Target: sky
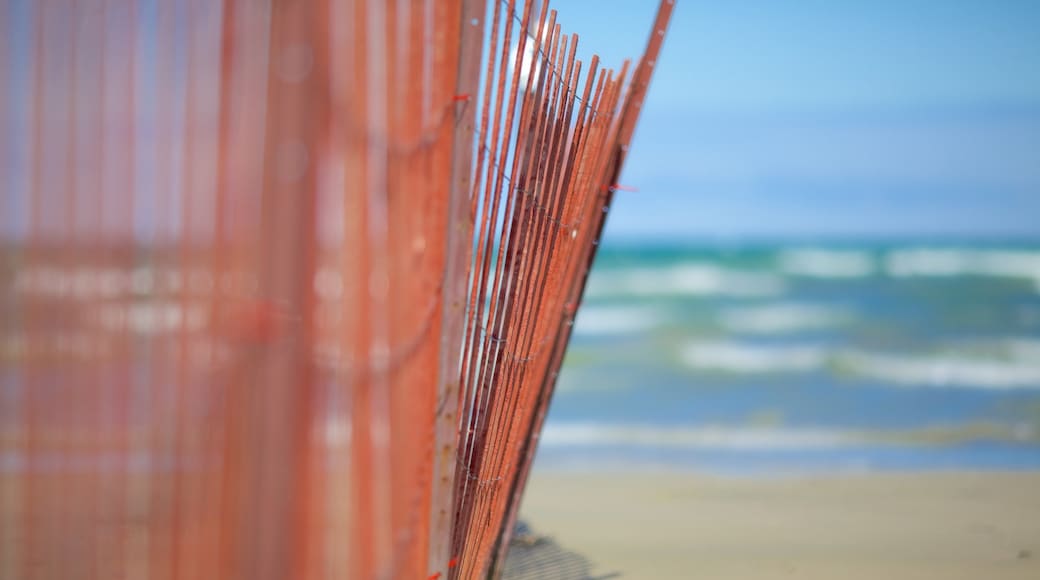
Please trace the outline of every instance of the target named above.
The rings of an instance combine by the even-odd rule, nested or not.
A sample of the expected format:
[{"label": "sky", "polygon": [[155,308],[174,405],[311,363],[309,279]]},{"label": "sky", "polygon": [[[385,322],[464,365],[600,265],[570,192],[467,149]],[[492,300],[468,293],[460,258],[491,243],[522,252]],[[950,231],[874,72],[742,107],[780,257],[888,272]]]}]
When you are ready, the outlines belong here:
[{"label": "sky", "polygon": [[[1025,0],[829,0],[716,2],[679,0],[622,181],[639,192],[620,192],[607,229],[609,237],[724,238],[1040,238],[1040,2]],[[654,16],[655,2],[554,0],[565,30],[579,32],[586,58],[594,47],[610,66],[641,53]]]},{"label": "sky", "polygon": [[[715,0],[679,0],[622,180],[638,192],[620,191],[607,228],[610,238],[996,238],[1040,236],[1040,0]],[[585,61],[595,47],[607,65],[619,67],[623,58],[641,54],[654,17],[654,0],[551,0],[567,32],[579,32]],[[17,25],[24,16],[7,19],[10,55],[31,46],[29,35]],[[11,2],[12,13],[28,12],[29,0]],[[11,99],[11,119],[24,118]]]}]

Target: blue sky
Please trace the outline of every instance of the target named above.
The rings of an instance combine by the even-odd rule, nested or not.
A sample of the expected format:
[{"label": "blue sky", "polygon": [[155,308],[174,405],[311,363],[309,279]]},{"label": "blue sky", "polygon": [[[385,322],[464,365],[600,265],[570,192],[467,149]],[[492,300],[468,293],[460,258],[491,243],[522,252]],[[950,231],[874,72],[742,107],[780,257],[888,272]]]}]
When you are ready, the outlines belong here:
[{"label": "blue sky", "polygon": [[[754,0],[728,1],[680,0],[622,182],[640,191],[620,193],[607,230],[613,238],[794,237],[1040,237],[1040,0]],[[586,61],[595,47],[610,66],[642,52],[657,2],[649,0],[552,0],[566,31],[580,32]],[[15,56],[29,50],[31,37],[19,24],[27,19],[29,1],[10,3],[8,53]],[[8,112],[15,123],[24,118],[18,99],[10,99]],[[16,218],[0,216],[0,227]]]},{"label": "blue sky", "polygon": [[[623,180],[641,191],[621,193],[608,230],[612,237],[1040,237],[1040,2],[1003,0],[750,1],[724,2],[679,1]],[[558,0],[554,3],[567,30],[580,32],[586,55],[595,47],[609,64],[619,64],[623,56],[640,54],[653,18],[654,2]]]}]

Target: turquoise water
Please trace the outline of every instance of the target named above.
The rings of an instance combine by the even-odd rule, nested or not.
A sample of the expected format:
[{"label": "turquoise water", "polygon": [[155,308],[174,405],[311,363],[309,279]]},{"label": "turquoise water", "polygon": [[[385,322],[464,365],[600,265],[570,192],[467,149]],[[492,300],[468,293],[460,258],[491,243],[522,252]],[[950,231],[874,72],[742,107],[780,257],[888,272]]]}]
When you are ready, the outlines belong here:
[{"label": "turquoise water", "polygon": [[847,244],[605,245],[594,269],[542,442],[539,466],[647,465],[717,471],[761,471],[925,469],[1040,469],[1040,244]]}]

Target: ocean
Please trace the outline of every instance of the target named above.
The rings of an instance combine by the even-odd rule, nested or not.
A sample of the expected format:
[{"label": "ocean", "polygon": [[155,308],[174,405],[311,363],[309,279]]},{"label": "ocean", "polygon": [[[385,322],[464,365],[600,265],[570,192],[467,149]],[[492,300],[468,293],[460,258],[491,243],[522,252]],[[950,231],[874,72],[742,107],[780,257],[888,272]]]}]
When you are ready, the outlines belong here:
[{"label": "ocean", "polygon": [[662,468],[733,474],[906,470],[1016,470],[1040,468],[1040,244],[891,243],[737,244],[604,243],[594,267],[541,442],[536,469]]}]

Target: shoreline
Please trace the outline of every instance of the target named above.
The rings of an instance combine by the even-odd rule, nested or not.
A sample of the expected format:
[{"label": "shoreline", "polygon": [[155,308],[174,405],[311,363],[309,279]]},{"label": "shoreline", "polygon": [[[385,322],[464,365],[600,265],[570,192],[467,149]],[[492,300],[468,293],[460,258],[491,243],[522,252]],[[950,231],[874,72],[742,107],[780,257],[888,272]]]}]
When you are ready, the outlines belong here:
[{"label": "shoreline", "polygon": [[660,469],[639,472],[535,469],[527,488],[520,515],[537,533],[550,536],[562,546],[582,554],[595,564],[595,574],[621,573],[623,579],[655,578],[958,579],[1040,579],[1040,471],[924,471],[726,476]]}]

